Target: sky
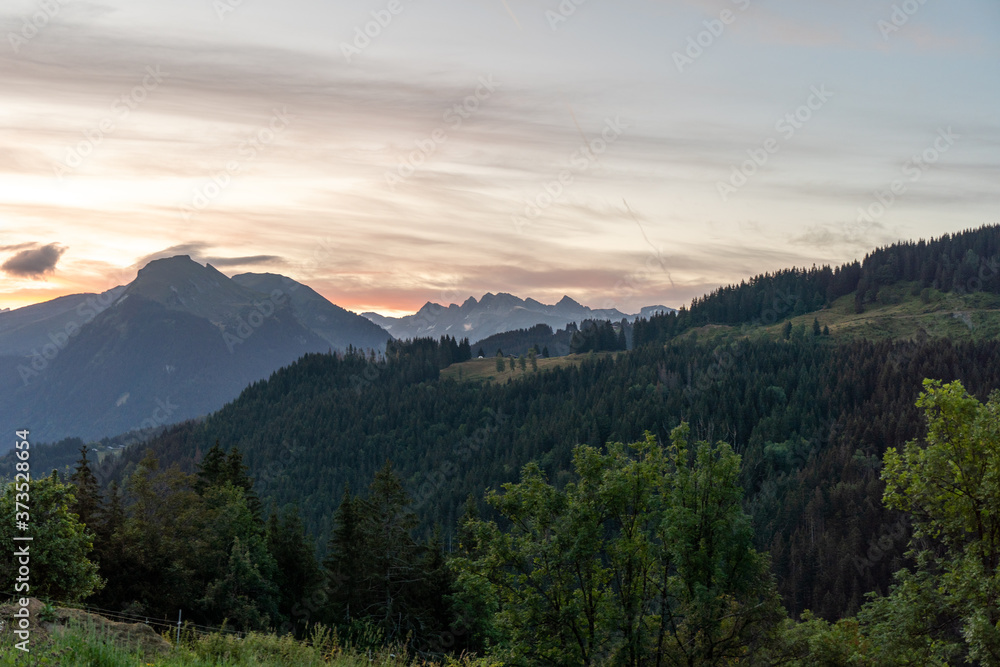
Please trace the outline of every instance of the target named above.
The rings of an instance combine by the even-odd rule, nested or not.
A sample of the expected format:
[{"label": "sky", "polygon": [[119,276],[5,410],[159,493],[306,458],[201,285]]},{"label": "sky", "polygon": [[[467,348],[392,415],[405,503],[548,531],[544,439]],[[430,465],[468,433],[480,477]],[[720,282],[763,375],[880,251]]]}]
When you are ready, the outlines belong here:
[{"label": "sky", "polygon": [[926,238],[1000,222],[1000,4],[995,0],[380,0],[102,0],[4,0],[0,19],[0,308],[15,308],[73,293],[99,292],[127,282],[151,259],[185,253],[226,273],[274,272],[302,281],[345,308],[400,316],[430,301],[446,304],[497,291],[553,303],[565,294],[584,304],[633,312],[646,305],[679,306],[722,285],[785,267],[843,263],[896,240]]}]

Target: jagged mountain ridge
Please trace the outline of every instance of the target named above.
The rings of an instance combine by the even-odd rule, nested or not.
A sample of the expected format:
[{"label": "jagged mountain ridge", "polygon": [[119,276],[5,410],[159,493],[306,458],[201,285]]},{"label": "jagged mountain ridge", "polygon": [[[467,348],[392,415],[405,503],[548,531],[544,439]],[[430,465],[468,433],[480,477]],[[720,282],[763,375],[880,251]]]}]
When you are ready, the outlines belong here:
[{"label": "jagged mountain ridge", "polygon": [[370,311],[361,314],[399,339],[450,335],[458,339],[467,338],[474,343],[499,333],[530,328],[538,324],[545,324],[555,329],[565,328],[568,323],[578,323],[586,319],[619,321],[623,319],[632,320],[659,312],[671,312],[675,309],[662,306],[647,306],[638,314],[627,314],[615,309],[595,309],[582,305],[568,296],[564,296],[555,305],[548,305],[531,298],[523,299],[508,293],[487,293],[480,300],[470,297],[460,305],[452,304],[446,307],[429,301],[414,314],[401,317],[388,317]]}]

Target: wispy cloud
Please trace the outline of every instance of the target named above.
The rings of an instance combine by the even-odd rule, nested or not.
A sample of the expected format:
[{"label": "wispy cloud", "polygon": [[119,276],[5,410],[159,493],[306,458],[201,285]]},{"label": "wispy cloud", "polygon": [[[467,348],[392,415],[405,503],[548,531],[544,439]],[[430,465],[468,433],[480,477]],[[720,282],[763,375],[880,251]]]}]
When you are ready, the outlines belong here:
[{"label": "wispy cloud", "polygon": [[[182,31],[128,25],[125,16],[154,15],[154,9],[108,0],[102,4],[73,2],[18,54],[0,49],[0,76],[7,83],[0,129],[0,207],[8,253],[38,249],[35,238],[54,238],[73,249],[42,282],[7,280],[0,296],[23,300],[113,286],[152,258],[181,254],[233,271],[265,266],[308,282],[342,305],[406,309],[438,298],[444,284],[471,295],[506,290],[551,300],[564,294],[597,303],[651,251],[620,203],[626,198],[648,236],[671,260],[670,276],[649,278],[621,306],[630,309],[656,302],[678,305],[704,288],[783,266],[850,259],[863,250],[837,230],[886,183],[939,122],[961,124],[967,139],[892,212],[912,217],[907,230],[924,236],[983,223],[995,208],[1000,128],[983,114],[997,94],[981,87],[995,69],[957,40],[978,28],[961,19],[943,21],[931,4],[886,47],[874,24],[893,2],[752,2],[705,60],[679,80],[663,46],[681,42],[706,19],[738,5],[731,0],[697,0],[654,6],[637,0],[589,5],[554,35],[535,6],[508,0],[523,30],[512,24],[503,3],[489,2],[489,16],[505,21],[504,33],[478,39],[480,26],[458,22],[479,4],[416,7],[355,64],[347,64],[334,45],[306,50],[299,35],[344,8],[297,0],[284,9],[246,2],[220,27],[208,4],[158,5],[157,15],[209,20]],[[828,76],[837,82],[837,104],[789,141],[729,206],[720,202],[714,185],[771,135],[777,118],[797,107],[810,87]],[[516,233],[510,216],[541,191],[617,115],[630,127],[588,169],[580,171],[525,235]],[[384,178],[442,126],[448,134],[411,177],[392,191]],[[470,95],[485,75],[502,83],[458,128],[450,126],[447,113]],[[240,167],[210,205],[188,221],[179,212],[235,162]],[[945,49],[954,60],[939,73],[923,60],[911,66],[899,58],[915,49]],[[149,66],[166,75],[126,117],[116,111],[141,84]],[[290,110],[289,126],[263,147],[252,144],[278,106]],[[86,150],[86,160],[60,181],[53,171],[71,152]],[[978,92],[961,94],[964,81],[978,81]],[[113,132],[98,132],[105,118],[116,120]],[[0,26],[21,25],[16,10]],[[886,218],[893,234],[903,223]],[[413,57],[398,57],[412,44]]]}]

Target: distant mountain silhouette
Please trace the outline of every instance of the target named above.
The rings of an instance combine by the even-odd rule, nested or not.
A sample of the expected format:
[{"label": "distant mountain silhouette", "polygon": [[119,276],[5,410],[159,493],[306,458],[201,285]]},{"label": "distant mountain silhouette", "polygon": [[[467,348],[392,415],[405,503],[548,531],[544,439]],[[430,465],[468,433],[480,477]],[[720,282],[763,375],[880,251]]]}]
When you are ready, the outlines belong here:
[{"label": "distant mountain silhouette", "polygon": [[[386,330],[395,338],[402,339],[430,336],[436,338],[446,334],[461,339],[467,337],[474,343],[499,333],[530,328],[538,324],[546,324],[555,330],[564,328],[571,322],[578,323],[584,320],[635,320],[639,315],[626,314],[616,309],[594,309],[584,306],[565,295],[556,305],[547,305],[530,298],[522,299],[507,293],[487,293],[480,300],[470,297],[461,306],[453,304],[446,307],[429,301],[415,314],[397,318],[384,316],[371,312],[361,314]],[[651,306],[643,309],[643,316],[648,317],[653,312],[669,312],[675,310],[661,306]]]}]

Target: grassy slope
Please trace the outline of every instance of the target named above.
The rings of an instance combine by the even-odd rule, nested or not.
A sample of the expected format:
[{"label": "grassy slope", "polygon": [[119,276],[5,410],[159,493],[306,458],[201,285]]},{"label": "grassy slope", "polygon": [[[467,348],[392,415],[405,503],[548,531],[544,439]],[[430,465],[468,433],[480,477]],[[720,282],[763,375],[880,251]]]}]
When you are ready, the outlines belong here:
[{"label": "grassy slope", "polygon": [[[977,293],[960,295],[929,290],[927,303],[913,284],[902,283],[880,291],[881,303],[867,304],[863,313],[855,313],[854,295],[842,297],[825,309],[790,318],[794,327],[804,327],[806,335],[811,335],[814,317],[823,326],[829,326],[832,340],[842,341],[860,338],[874,340],[915,340],[922,330],[928,338],[949,338],[956,341],[1000,338],[1000,295]],[[521,368],[497,374],[494,358],[485,358],[452,365],[442,371],[441,377],[470,381],[501,382],[522,377]],[[764,336],[780,339],[786,320],[780,320],[773,325],[746,328],[723,325],[709,325],[690,330],[685,336],[696,335],[699,340],[722,342],[743,336]],[[570,355],[538,360],[539,371],[559,366],[579,364],[588,355]]]},{"label": "grassy slope", "polygon": [[[529,363],[525,372],[521,370],[519,364],[514,371],[509,371],[509,361],[505,360],[505,370],[501,373],[497,373],[495,357],[476,359],[451,365],[441,371],[441,377],[458,380],[492,382],[505,382],[511,379],[518,379],[534,372]],[[538,372],[562,366],[577,365],[588,358],[588,354],[574,354],[561,357],[538,358]],[[595,356],[606,356],[613,353],[600,353]]]},{"label": "grassy slope", "polygon": [[[804,326],[807,335],[811,335],[814,317],[822,326],[828,326],[833,339],[841,341],[855,339],[884,340],[913,340],[923,331],[929,338],[949,338],[956,341],[993,339],[1000,336],[1000,295],[977,293],[959,295],[930,290],[926,304],[911,284],[902,284],[881,291],[881,303],[866,304],[864,313],[855,313],[854,295],[848,295],[837,300],[828,308],[789,318],[794,327]],[[697,334],[699,340],[729,339],[742,335],[765,335],[772,338],[780,338],[786,319],[771,325],[746,328],[718,325],[710,325],[692,330],[685,335]]]}]

